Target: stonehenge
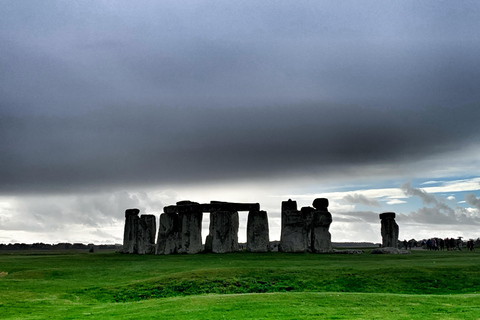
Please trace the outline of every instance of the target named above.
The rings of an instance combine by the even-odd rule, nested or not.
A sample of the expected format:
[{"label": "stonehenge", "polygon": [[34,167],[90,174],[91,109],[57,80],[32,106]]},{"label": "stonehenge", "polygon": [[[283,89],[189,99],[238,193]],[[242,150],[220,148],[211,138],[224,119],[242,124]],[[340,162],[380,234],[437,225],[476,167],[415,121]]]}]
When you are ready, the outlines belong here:
[{"label": "stonehenge", "polygon": [[[194,254],[202,252],[221,253],[238,252],[240,248],[238,241],[239,219],[239,212],[248,212],[247,225],[247,235],[246,252],[271,252],[271,245],[269,237],[269,226],[267,212],[260,210],[259,203],[239,203],[215,201],[203,204],[186,200],[178,202],[174,205],[164,206],[164,212],[160,214],[157,235],[155,216],[148,214],[139,215],[140,209],[126,209],[125,214],[125,220],[123,246],[123,252],[133,254],[156,254],[160,255],[181,254]],[[290,200],[281,202],[281,231],[278,251],[289,253],[335,253],[332,247],[331,236],[329,229],[332,222],[332,214],[328,211],[329,201],[325,198],[318,198],[313,201],[312,206],[303,207],[298,210],[296,201]],[[395,213],[391,212],[380,213],[381,224],[382,246],[397,248],[399,229],[395,221]],[[204,212],[210,214],[209,234],[205,237],[205,244],[202,243],[202,221]]]},{"label": "stonehenge", "polygon": [[399,229],[398,225],[395,221],[395,212],[386,212],[379,215],[381,223],[382,247],[389,247],[398,248],[398,243]]}]

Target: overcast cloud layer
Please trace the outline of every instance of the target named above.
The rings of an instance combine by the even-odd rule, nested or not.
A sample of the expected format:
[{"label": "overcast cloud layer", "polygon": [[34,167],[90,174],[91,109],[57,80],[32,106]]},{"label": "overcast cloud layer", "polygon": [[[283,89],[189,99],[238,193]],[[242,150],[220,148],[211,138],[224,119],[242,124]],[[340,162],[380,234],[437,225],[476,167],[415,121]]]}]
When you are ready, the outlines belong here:
[{"label": "overcast cloud layer", "polygon": [[[277,189],[275,196],[299,193],[296,183],[322,184],[391,181],[407,197],[420,198],[431,209],[421,211],[449,212],[438,199],[408,182],[412,179],[443,179],[478,175],[480,100],[480,4],[476,1],[449,2],[445,1],[351,1],[343,2],[317,1],[288,2],[145,1],[1,1],[0,10],[0,195],[8,198],[0,208],[0,223],[23,230],[12,218],[18,212],[54,221],[61,216],[72,223],[98,228],[116,213],[118,202],[158,210],[165,196],[154,198],[144,190],[156,190],[164,196],[172,188],[189,188],[236,184],[272,186],[281,181],[292,188]],[[360,194],[345,194],[336,208],[353,208],[354,204],[381,209],[379,200]],[[58,216],[36,206],[46,196],[57,204]],[[470,194],[463,204],[478,209],[478,195]],[[83,195],[98,205],[77,202]],[[389,204],[400,204],[406,200],[394,199]],[[35,222],[23,229],[35,230]],[[84,217],[78,212],[91,212]]]}]

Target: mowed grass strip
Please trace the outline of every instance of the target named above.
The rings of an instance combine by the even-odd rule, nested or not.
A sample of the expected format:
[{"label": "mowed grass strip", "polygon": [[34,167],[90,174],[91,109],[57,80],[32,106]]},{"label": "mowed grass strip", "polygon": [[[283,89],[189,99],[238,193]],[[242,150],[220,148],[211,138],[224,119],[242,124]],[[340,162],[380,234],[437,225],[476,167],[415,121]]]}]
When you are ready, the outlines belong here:
[{"label": "mowed grass strip", "polygon": [[[117,312],[121,319],[122,310],[132,310],[158,304],[165,305],[163,312],[168,309],[165,304],[172,306],[172,314],[165,317],[174,317],[181,311],[174,307],[177,301],[205,304],[205,310],[215,313],[215,305],[208,306],[207,301],[225,301],[226,305],[218,310],[218,315],[235,305],[237,297],[255,304],[258,299],[274,299],[270,302],[275,305],[274,300],[287,300],[283,314],[289,314],[287,309],[297,308],[288,303],[289,299],[304,299],[312,312],[327,312],[329,305],[320,305],[314,301],[320,297],[326,301],[330,299],[328,294],[335,293],[331,299],[339,302],[335,309],[345,303],[351,304],[360,299],[366,299],[368,303],[384,299],[400,300],[396,305],[402,312],[410,308],[418,311],[414,302],[417,298],[421,310],[446,315],[454,311],[458,313],[478,312],[477,303],[469,305],[480,292],[480,252],[418,252],[406,256],[386,255],[345,255],[287,254],[278,253],[258,254],[240,253],[219,255],[211,254],[167,256],[146,256],[96,253],[92,254],[80,253],[0,254],[0,318],[36,318],[57,313],[59,318],[71,317],[65,314],[73,313],[75,318],[84,310],[92,315],[96,312]],[[438,297],[439,305],[429,307],[431,297]],[[206,318],[197,314],[192,309],[192,318]],[[269,309],[266,303],[258,306],[259,310]],[[412,306],[403,302],[412,300]]]},{"label": "mowed grass strip", "polygon": [[480,295],[415,295],[364,293],[272,293],[267,294],[205,295],[145,300],[136,302],[83,304],[68,303],[44,304],[38,301],[34,302],[23,310],[15,313],[11,311],[2,314],[2,319],[158,319],[422,319],[478,319],[480,312],[480,307],[478,303]]}]

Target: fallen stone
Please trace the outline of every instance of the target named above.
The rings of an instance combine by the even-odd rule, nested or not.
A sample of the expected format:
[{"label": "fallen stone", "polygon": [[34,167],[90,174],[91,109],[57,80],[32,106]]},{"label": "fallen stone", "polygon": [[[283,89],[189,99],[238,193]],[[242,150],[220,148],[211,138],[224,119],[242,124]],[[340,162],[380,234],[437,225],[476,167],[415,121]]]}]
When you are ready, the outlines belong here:
[{"label": "fallen stone", "polygon": [[333,253],[338,254],[363,254],[364,252],[363,250],[357,249],[349,249],[341,250],[333,249]]},{"label": "fallen stone", "polygon": [[246,250],[249,252],[269,252],[269,232],[267,212],[263,211],[250,211],[248,216],[247,229],[247,246]]},{"label": "fallen stone", "polygon": [[410,254],[410,251],[406,250],[404,250],[392,247],[381,247],[383,248],[378,248],[371,250],[371,254]]}]

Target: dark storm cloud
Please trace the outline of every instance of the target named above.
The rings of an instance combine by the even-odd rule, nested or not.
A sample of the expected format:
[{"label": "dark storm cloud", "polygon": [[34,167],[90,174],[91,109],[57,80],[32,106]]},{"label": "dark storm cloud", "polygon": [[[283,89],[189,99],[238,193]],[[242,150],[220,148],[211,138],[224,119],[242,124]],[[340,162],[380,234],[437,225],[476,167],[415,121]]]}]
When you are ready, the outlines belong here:
[{"label": "dark storm cloud", "polygon": [[367,165],[402,165],[464,147],[478,139],[477,120],[480,114],[480,75],[478,21],[479,5],[471,1],[461,4],[404,2],[388,5],[370,2],[372,6],[351,1],[348,5],[312,2],[293,3],[267,2],[209,3],[145,2],[48,2],[7,2],[0,3],[0,162],[0,191],[4,193],[64,191],[119,186],[166,183],[191,183],[299,175],[346,174]]},{"label": "dark storm cloud", "polygon": [[[299,105],[284,107],[252,108],[110,108],[93,111],[83,116],[67,117],[53,116],[3,117],[1,121],[1,187],[2,191],[60,191],[64,188],[137,184],[144,183],[188,183],[198,181],[240,179],[297,173],[340,171],[373,163],[399,164],[457,148],[475,136],[480,109],[426,109],[415,111],[415,122],[409,122],[410,112],[397,110],[384,111],[350,106],[326,105]],[[462,128],[448,125],[457,118],[463,118],[463,114],[469,114],[470,118],[463,120]]]}]

